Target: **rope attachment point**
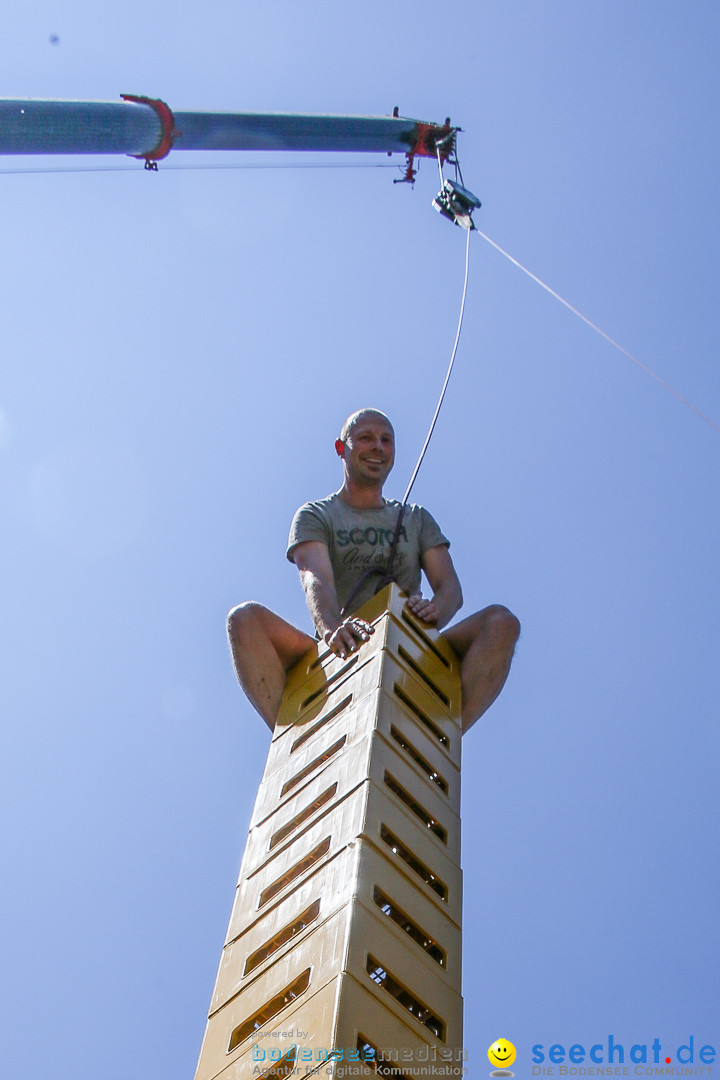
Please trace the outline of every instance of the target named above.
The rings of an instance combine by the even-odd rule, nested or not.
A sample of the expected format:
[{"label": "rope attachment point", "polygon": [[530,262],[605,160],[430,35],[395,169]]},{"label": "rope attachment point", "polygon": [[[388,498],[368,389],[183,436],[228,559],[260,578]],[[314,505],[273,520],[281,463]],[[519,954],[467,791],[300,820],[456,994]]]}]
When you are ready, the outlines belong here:
[{"label": "rope attachment point", "polygon": [[161,122],[161,137],[156,146],[144,154],[130,155],[139,160],[144,160],[146,170],[154,171],[158,170],[157,162],[167,156],[172,148],[175,141],[182,133],[177,130],[173,113],[169,106],[161,100],[139,95],[121,94],[121,98],[126,101],[149,106],[154,110]]},{"label": "rope attachment point", "polygon": [[[435,158],[439,156],[442,162],[448,160],[454,151],[455,146],[456,134],[460,129],[452,127],[448,116],[442,126],[435,124],[420,122],[416,124],[413,143],[406,155],[406,167],[405,174],[401,180],[396,180],[395,183],[414,183],[417,173],[414,163],[416,157],[430,157]],[[399,111],[396,106],[392,116],[399,117]]]}]

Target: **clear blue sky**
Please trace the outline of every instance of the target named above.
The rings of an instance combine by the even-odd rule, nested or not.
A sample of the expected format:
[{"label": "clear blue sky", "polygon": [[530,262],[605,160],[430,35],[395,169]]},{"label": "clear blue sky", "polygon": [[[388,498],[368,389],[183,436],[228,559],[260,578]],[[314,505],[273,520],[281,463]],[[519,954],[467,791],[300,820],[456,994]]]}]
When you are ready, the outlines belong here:
[{"label": "clear blue sky", "polygon": [[[175,153],[155,176],[126,159],[75,162],[128,167],[129,172],[2,176],[2,379],[0,383],[1,645],[5,750],[3,754],[2,957],[3,1075],[16,1080],[192,1076],[268,735],[236,687],[224,641],[225,612],[241,599],[258,598],[297,624],[309,625],[297,576],[283,555],[295,506],[340,486],[332,442],[346,413],[368,403],[390,413],[400,448],[388,494],[401,495],[428,425],[452,343],[463,275],[464,235],[430,210],[438,171],[425,163],[414,190],[392,185],[392,170],[173,171],[173,165],[229,158]],[[482,242],[473,236],[466,322],[453,383],[414,496],[429,507],[451,539],[469,610],[497,600],[515,610],[525,629],[503,698],[464,741],[465,1001],[471,1076],[487,1076],[486,1047],[502,1034],[518,1046],[517,1077],[529,1077],[532,1044],[660,1041],[669,1055],[690,1038],[720,1047],[718,1016],[718,485],[720,436]],[[1,96],[116,100],[121,92],[158,95],[177,109],[391,114],[459,123],[464,179],[483,201],[477,224],[717,422],[720,418],[718,291],[720,9],[705,0],[490,0],[472,3],[309,3],[100,4],[72,0],[17,6],[5,13],[0,48]],[[67,162],[2,158],[0,169]]]}]

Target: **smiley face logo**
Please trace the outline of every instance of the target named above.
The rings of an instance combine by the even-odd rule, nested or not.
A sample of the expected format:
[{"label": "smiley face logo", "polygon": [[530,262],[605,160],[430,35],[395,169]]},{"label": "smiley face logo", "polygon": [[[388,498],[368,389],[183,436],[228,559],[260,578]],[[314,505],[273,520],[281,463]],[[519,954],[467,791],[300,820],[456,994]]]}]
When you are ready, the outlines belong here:
[{"label": "smiley face logo", "polygon": [[492,1065],[502,1068],[507,1068],[512,1065],[516,1058],[516,1048],[510,1041],[504,1038],[499,1038],[488,1049],[488,1059]]}]

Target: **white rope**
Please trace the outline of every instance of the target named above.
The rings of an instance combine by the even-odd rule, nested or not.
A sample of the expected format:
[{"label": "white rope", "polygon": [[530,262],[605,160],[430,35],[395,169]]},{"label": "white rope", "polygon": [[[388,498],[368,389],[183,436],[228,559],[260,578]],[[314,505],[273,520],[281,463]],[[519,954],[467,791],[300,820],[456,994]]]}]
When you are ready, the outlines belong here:
[{"label": "white rope", "polygon": [[480,230],[476,230],[480,236],[518,268],[608,342],[638,366],[714,429],[720,433],[720,427],[658,375],[595,324],[538,277]]},{"label": "white rope", "polygon": [[441,192],[444,188],[445,180],[442,169],[442,163],[440,151],[440,144],[436,142],[436,152],[438,164],[441,190]]},{"label": "white rope", "polygon": [[401,504],[405,506],[418,473],[434,430],[447,388],[454,363],[460,336],[463,319],[468,280],[470,239],[471,231],[467,229],[467,236],[465,260],[465,275],[457,330],[451,356],[445,379],[429,430]]}]

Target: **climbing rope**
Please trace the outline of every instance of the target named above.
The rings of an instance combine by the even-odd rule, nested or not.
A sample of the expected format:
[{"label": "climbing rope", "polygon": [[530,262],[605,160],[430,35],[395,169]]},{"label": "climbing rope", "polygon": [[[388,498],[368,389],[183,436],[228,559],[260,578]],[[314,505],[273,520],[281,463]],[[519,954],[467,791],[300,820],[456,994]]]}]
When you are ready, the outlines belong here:
[{"label": "climbing rope", "polygon": [[593,330],[634,363],[642,370],[667,390],[678,400],[693,411],[704,421],[720,433],[720,427],[711,419],[651,369],[583,314],[531,271],[522,264],[488,236],[480,230],[476,230],[481,237],[487,241],[490,245]]},{"label": "climbing rope", "polygon": [[467,230],[464,280],[458,324],[450,361],[440,395],[430,426],[429,430],[402,501],[402,507],[406,504],[422,463],[433,433],[444,399],[455,360],[462,326],[467,290],[469,267],[469,251],[471,231]]},{"label": "climbing rope", "polygon": [[379,579],[375,589],[375,593],[394,580],[394,572],[400,536],[408,500],[432,437],[445,396],[456,357],[462,326],[468,285],[470,230],[467,229],[464,280],[457,329],[449,363],[440,394],[428,432],[401,503],[393,535],[387,564],[369,568],[362,574],[345,603],[341,615],[345,617],[361,589],[371,576],[378,575]]}]

